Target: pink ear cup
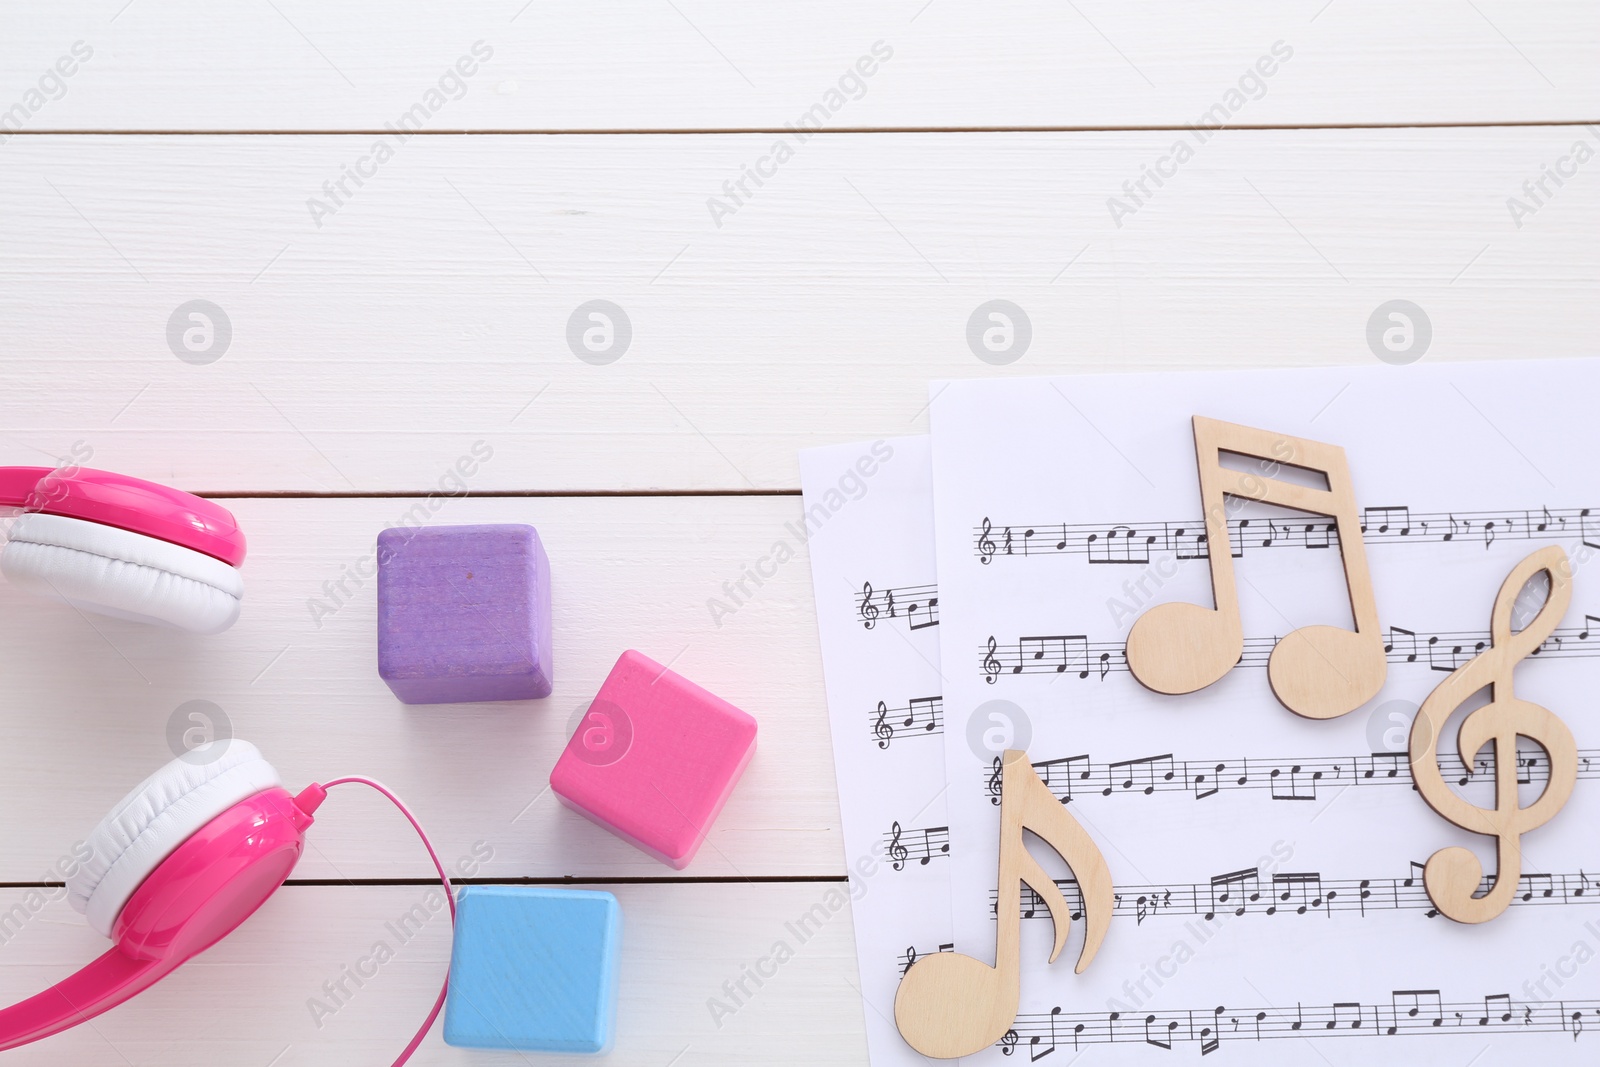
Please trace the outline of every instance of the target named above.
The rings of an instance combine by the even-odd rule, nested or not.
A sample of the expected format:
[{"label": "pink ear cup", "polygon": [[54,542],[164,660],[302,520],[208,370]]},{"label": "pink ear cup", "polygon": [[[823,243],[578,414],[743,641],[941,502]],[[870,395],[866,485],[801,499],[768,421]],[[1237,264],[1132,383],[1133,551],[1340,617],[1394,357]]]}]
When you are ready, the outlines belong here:
[{"label": "pink ear cup", "polygon": [[120,912],[113,926],[114,948],[56,986],[0,1012],[0,1050],[12,1048],[77,1025],[129,999],[221,939],[245,921],[275,892],[296,865],[304,846],[304,832],[314,821],[283,788],[273,787],[232,806],[188,838],[147,877]]},{"label": "pink ear cup", "polygon": [[177,489],[115,473],[87,468],[0,467],[0,505],[97,522],[187,547],[239,568],[246,554],[245,538],[233,515],[223,506]]}]

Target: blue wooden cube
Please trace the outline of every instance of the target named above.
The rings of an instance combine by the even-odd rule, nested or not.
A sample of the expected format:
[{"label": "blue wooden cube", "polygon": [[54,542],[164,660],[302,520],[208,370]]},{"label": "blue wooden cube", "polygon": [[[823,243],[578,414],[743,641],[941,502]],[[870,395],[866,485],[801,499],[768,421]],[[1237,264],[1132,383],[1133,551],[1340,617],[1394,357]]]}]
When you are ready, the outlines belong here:
[{"label": "blue wooden cube", "polygon": [[401,702],[412,704],[530,699],[548,696],[552,690],[550,565],[535,528],[522,523],[385,529],[378,537],[378,672]]},{"label": "blue wooden cube", "polygon": [[443,1037],[450,1046],[528,1051],[600,1053],[607,1051],[613,1038],[619,969],[621,911],[615,896],[607,892],[519,886],[466,886],[459,892]]}]

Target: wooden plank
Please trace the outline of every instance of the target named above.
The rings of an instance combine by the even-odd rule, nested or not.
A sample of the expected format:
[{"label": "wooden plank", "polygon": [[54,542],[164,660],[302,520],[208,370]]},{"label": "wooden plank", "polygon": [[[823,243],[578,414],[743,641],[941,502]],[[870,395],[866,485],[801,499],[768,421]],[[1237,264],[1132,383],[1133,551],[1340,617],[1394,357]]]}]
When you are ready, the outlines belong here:
[{"label": "wooden plank", "polygon": [[[922,429],[929,378],[1158,368],[1369,363],[1368,318],[1392,298],[1419,303],[1433,323],[1428,360],[1592,354],[1600,313],[1592,294],[1600,276],[1600,185],[1572,147],[1600,148],[1600,129],[1527,127],[1516,129],[1240,131],[1195,138],[1159,132],[814,137],[733,213],[713,221],[707,202],[771,148],[770,135],[415,138],[318,228],[305,204],[372,144],[371,137],[43,137],[12,140],[0,176],[11,222],[0,239],[1,459],[29,463],[89,446],[93,463],[208,491],[428,491],[478,439],[495,448],[471,488],[522,491],[795,488],[797,447]],[[981,363],[966,339],[969,316],[996,297],[1018,303],[1032,320],[1032,347],[1009,367]],[[632,322],[632,346],[611,365],[591,366],[567,347],[568,318],[595,298],[618,303]],[[217,362],[191,366],[169,348],[168,319],[196,297],[219,303],[232,323],[232,343]],[[1186,137],[1194,153],[1179,165],[1171,145]],[[1174,174],[1157,187],[1145,170],[1158,164]],[[1573,173],[1556,186],[1546,165]]]},{"label": "wooden plank", "polygon": [[[826,0],[796,11],[722,0],[545,5],[513,0],[490,11],[480,7],[398,8],[369,0],[332,6],[289,0],[241,8],[222,20],[198,0],[157,4],[61,4],[14,21],[0,44],[0,102],[27,105],[24,128],[38,130],[380,130],[419,103],[430,130],[780,129],[820,103],[830,127],[1180,127],[1225,101],[1229,122],[1248,125],[1379,124],[1593,120],[1600,75],[1592,59],[1600,33],[1600,11],[1578,0],[1532,4],[1435,0],[1403,5],[1310,2],[1290,8],[1264,0],[1129,5],[1008,0],[978,6],[923,2],[865,5]],[[38,82],[79,41],[93,53],[68,80]],[[1270,77],[1249,80],[1264,55]],[[863,56],[871,77],[851,78]],[[470,76],[450,77],[460,59]]]},{"label": "wooden plank", "polygon": [[[376,672],[375,583],[370,577],[376,534],[387,526],[421,521],[414,500],[231,500],[249,539],[245,604],[239,623],[222,635],[202,638],[86,615],[0,585],[0,671],[6,679],[7,744],[0,746],[0,805],[31,816],[12,821],[0,859],[0,882],[60,880],[45,873],[124,793],[173,756],[187,729],[244,737],[257,745],[293,788],[347,774],[374,776],[401,794],[427,828],[445,862],[480,859],[478,877],[679,877],[677,873],[561,806],[547,788],[549,772],[581,713],[622,650],[635,647],[756,716],[760,725],[757,752],[685,877],[842,875],[844,866],[807,561],[795,533],[801,512],[798,498],[629,498],[440,500],[434,523],[529,522],[538,528],[552,563],[555,689],[544,701],[406,707],[394,699]],[[351,785],[334,791],[320,812],[297,877],[316,879],[426,877],[433,869],[401,816],[372,792]],[[783,539],[797,555],[776,569],[741,607],[723,590]],[[714,621],[706,603],[714,596],[732,609]]]},{"label": "wooden plank", "polygon": [[[390,1064],[425,1016],[448,965],[449,921],[442,909],[420,925],[397,923],[414,906],[427,907],[425,887],[365,886],[357,888],[287,887],[230,937],[133,1001],[81,1027],[6,1055],[9,1064],[158,1063],[171,1067],[253,1064]],[[866,1055],[848,903],[834,911],[845,884],[830,883],[598,886],[616,894],[623,908],[623,951],[616,1045],[605,1063],[657,1067],[670,1063],[743,1065],[780,1055],[784,1062],[865,1064]],[[0,1002],[13,1003],[59,980],[108,946],[63,902],[46,903],[19,926],[0,927]],[[569,1057],[454,1049],[444,1045],[437,1025],[411,1063],[508,1066],[572,1063]],[[765,957],[771,977],[736,1004],[722,988]],[[344,975],[358,966],[367,973],[380,940],[394,955],[358,986]],[[788,927],[819,905],[803,941]],[[776,967],[771,961],[778,941],[788,943],[792,956]],[[0,906],[22,901],[22,891],[0,889]],[[329,995],[322,984],[342,981],[348,994]],[[713,997],[733,1011],[712,1013]]]}]

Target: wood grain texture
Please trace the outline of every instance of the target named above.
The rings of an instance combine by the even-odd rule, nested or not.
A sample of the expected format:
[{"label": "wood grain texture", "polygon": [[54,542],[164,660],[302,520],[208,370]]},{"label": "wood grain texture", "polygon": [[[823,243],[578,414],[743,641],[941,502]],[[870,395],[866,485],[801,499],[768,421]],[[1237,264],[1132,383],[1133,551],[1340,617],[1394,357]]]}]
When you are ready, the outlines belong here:
[{"label": "wood grain texture", "polygon": [[[1169,132],[814,137],[718,229],[705,204],[771,146],[769,135],[415,138],[317,229],[305,201],[371,145],[372,137],[41,137],[7,143],[0,192],[11,210],[0,246],[0,461],[37,463],[87,445],[94,464],[203,491],[428,491],[478,439],[497,450],[471,485],[480,492],[796,488],[798,447],[923,430],[930,378],[1107,370],[1371,363],[1366,323],[1379,304],[1401,297],[1423,306],[1433,325],[1427,360],[1590,355],[1600,328],[1599,182],[1583,169],[1517,226],[1506,202],[1595,131],[1560,129],[1245,131],[1217,134],[1118,227],[1106,204],[1171,150]],[[621,304],[633,324],[631,348],[607,367],[585,364],[566,346],[567,317],[596,297]],[[982,363],[967,345],[968,316],[996,297],[1017,302],[1032,319],[1032,347],[1005,368]],[[229,350],[206,367],[181,362],[167,346],[168,316],[195,297],[221,304],[234,326]]]},{"label": "wood grain texture", "polygon": [[[397,920],[425,901],[424,886],[288,887],[282,890],[233,935],[133,1001],[69,1032],[6,1054],[16,1065],[122,1064],[170,1067],[359,1065],[391,1063],[426,1014],[449,962],[449,921],[443,909],[399,938]],[[622,957],[616,1046],[603,1063],[639,1067],[685,1064],[744,1065],[780,1054],[784,1063],[867,1063],[848,905],[807,930],[802,942],[787,925],[844,891],[843,883],[598,886],[616,895],[622,907]],[[9,1004],[41,989],[106,948],[63,901],[48,904],[0,944],[0,999]],[[436,1026],[410,1063],[490,1067],[572,1064],[575,1058],[445,1047]],[[736,1004],[723,988],[762,958],[769,960],[779,940],[793,953],[759,989],[747,979]],[[348,996],[333,997],[324,987],[365,966],[382,940],[395,954],[360,986],[344,978]],[[19,891],[3,890],[0,899],[8,906]],[[725,1008],[714,1015],[709,1004],[715,997]],[[326,1007],[313,1013],[313,997]]]},{"label": "wood grain texture", "polygon": [[[547,787],[550,770],[620,652],[635,647],[756,717],[763,741],[684,877],[838,875],[844,870],[807,558],[784,524],[800,516],[798,498],[454,499],[442,502],[435,523],[526,522],[536,526],[551,560],[555,688],[548,699],[487,704],[405,706],[395,699],[377,673],[375,581],[355,584],[380,530],[403,520],[414,500],[230,500],[249,541],[242,618],[227,633],[203,638],[85,615],[0,585],[0,672],[6,677],[6,744],[0,747],[0,809],[33,813],[10,823],[0,857],[0,882],[60,880],[45,873],[125,792],[174,755],[170,745],[221,712],[233,734],[255,743],[292,788],[346,774],[368,774],[396,790],[417,813],[447,865],[489,849],[477,877],[677,876],[674,871],[561,806]],[[296,878],[428,878],[432,868],[403,820],[382,799],[359,790],[335,790],[319,813]],[[800,552],[718,626],[705,605],[781,539]],[[313,618],[311,603],[336,609]]]},{"label": "wood grain texture", "polygon": [[848,85],[831,124],[852,127],[1182,126],[1216,103],[1278,41],[1294,54],[1233,119],[1255,125],[1593,120],[1600,79],[1591,55],[1600,13],[1578,0],[1532,4],[1431,0],[1407,5],[1241,0],[1198,6],[1173,0],[1129,6],[1096,0],[1068,5],[1013,0],[976,6],[918,1],[863,5],[831,0],[803,5],[747,5],[728,0],[683,0],[677,3],[530,4],[523,0],[458,8],[387,5],[369,0],[329,6],[294,0],[230,8],[225,18],[197,0],[157,4],[61,4],[11,17],[0,45],[0,101],[17,101],[75,40],[89,43],[95,54],[29,121],[30,128],[57,130],[378,130],[414,104],[478,41],[493,51],[459,96],[448,85],[428,126],[438,130],[703,129],[780,128],[813,106],[878,41],[893,51],[859,96]]}]

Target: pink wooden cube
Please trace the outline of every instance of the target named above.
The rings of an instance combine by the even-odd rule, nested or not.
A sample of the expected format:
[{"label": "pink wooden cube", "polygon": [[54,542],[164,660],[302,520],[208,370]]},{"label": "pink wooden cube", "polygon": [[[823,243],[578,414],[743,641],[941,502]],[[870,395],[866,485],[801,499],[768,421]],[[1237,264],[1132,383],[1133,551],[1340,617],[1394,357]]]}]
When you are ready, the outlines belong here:
[{"label": "pink wooden cube", "polygon": [[552,771],[550,785],[563,803],[677,870],[687,867],[755,750],[757,723],[750,715],[631,649],[620,656]]}]

